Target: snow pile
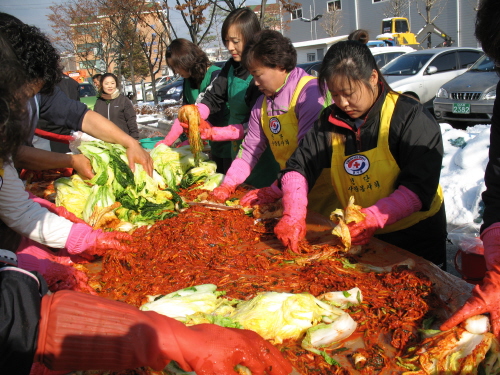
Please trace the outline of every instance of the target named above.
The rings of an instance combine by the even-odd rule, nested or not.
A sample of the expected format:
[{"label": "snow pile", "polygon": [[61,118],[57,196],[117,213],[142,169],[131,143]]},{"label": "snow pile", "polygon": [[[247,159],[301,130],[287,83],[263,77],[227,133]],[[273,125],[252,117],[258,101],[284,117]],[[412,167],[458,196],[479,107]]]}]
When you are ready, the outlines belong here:
[{"label": "snow pile", "polygon": [[482,221],[482,212],[483,206],[480,194],[485,190],[484,181],[484,174],[488,160],[488,154],[490,139],[490,125],[477,125],[463,130],[455,129],[447,124],[440,124],[444,146],[444,155],[440,181],[443,190],[449,229],[459,225],[474,223],[478,226]]}]

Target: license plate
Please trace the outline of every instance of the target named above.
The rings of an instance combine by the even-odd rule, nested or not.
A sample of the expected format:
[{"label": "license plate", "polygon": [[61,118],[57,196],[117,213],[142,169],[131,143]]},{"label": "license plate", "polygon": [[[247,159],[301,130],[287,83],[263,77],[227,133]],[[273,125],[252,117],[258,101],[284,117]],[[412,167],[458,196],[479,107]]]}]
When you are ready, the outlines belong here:
[{"label": "license plate", "polygon": [[470,104],[468,103],[453,103],[452,113],[461,114],[470,114]]}]

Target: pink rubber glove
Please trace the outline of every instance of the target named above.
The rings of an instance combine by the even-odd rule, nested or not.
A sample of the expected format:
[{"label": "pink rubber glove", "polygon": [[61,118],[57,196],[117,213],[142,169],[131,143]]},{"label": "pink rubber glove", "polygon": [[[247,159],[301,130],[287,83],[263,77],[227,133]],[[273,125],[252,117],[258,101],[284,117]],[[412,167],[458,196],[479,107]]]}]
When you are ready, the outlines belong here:
[{"label": "pink rubber glove", "polygon": [[283,196],[283,202],[284,212],[282,218],[273,230],[279,240],[288,248],[297,254],[299,253],[298,244],[306,235],[306,220],[308,199],[307,201],[308,187],[306,178],[297,172],[293,171],[287,173],[282,177],[281,181]]},{"label": "pink rubber glove", "polygon": [[59,216],[67,219],[74,223],[85,223],[85,221],[79,218],[74,214],[68,211],[65,207],[61,206],[57,206],[53,203],[47,200],[38,197],[29,192],[28,192],[30,199],[36,202],[51,212]]},{"label": "pink rubber glove", "polygon": [[363,245],[368,243],[377,229],[381,229],[402,219],[421,209],[422,204],[417,194],[416,194],[401,184],[390,196],[380,199],[375,205],[360,210],[366,215],[364,220],[360,222],[348,224],[351,237],[351,241],[352,245]]},{"label": "pink rubber glove", "polygon": [[441,330],[448,330],[470,317],[480,314],[489,313],[493,332],[496,337],[500,340],[500,241],[500,223],[495,223],[482,232],[481,237],[483,243],[487,271],[481,284],[475,286],[472,292],[472,296],[466,302],[463,307],[456,312],[444,323],[440,327]]},{"label": "pink rubber glove", "polygon": [[170,147],[180,136],[184,131],[184,127],[181,125],[180,121],[176,118],[169,133],[167,135],[164,140],[160,141],[155,144],[155,147],[161,144],[164,144]]},{"label": "pink rubber glove", "polygon": [[133,238],[129,234],[121,232],[103,232],[100,230],[94,230],[89,226],[85,224],[74,224],[71,229],[65,246],[69,254],[80,254],[85,252],[88,255],[92,255],[103,256],[108,250],[123,251],[130,251],[130,249],[120,241],[129,241]]},{"label": "pink rubber glove", "polygon": [[209,107],[202,103],[197,103],[196,105],[198,109],[201,119],[205,120],[209,117],[210,113]]},{"label": "pink rubber glove", "polygon": [[243,139],[244,135],[244,130],[242,124],[235,124],[222,127],[215,127],[210,125],[210,127],[205,129],[200,129],[200,135],[203,140],[218,141],[234,141],[238,140]]},{"label": "pink rubber glove", "polygon": [[187,327],[182,323],[152,311],[141,311],[133,306],[120,302],[69,291],[64,291],[42,297],[40,325],[35,360],[43,363],[51,369],[72,370],[90,370],[95,369],[122,370],[145,366],[149,366],[156,370],[161,370],[172,360],[176,361],[184,371],[195,371],[197,375],[235,374],[234,367],[240,364],[249,368],[253,374],[287,375],[292,371],[292,367],[282,356],[278,349],[254,332],[248,330],[225,328],[210,324],[203,324]]},{"label": "pink rubber glove", "polygon": [[247,162],[240,158],[236,158],[232,163],[221,185],[213,190],[210,196],[214,199],[218,201],[226,201],[234,192],[239,185],[243,183],[250,174],[252,170],[251,166]]},{"label": "pink rubber glove", "polygon": [[244,196],[240,200],[240,205],[247,207],[272,203],[282,198],[283,194],[279,188],[276,180],[271,186],[253,190],[249,192]]},{"label": "pink rubber glove", "polygon": [[96,294],[94,290],[88,286],[88,278],[86,274],[71,266],[73,263],[69,257],[56,256],[46,247],[24,237],[16,253],[19,267],[28,271],[37,271],[43,276],[47,283],[49,288],[53,292],[60,290],[76,290]]}]

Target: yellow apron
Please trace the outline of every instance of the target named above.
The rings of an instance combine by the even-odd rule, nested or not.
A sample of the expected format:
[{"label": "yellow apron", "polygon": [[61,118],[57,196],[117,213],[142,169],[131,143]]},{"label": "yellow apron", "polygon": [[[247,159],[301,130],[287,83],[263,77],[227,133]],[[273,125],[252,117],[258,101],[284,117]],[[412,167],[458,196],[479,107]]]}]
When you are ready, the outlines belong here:
[{"label": "yellow apron", "polygon": [[[287,161],[298,146],[298,121],[295,111],[295,107],[299,96],[305,85],[311,80],[317,77],[306,76],[301,78],[292,96],[288,111],[286,113],[279,115],[268,116],[267,107],[267,100],[264,98],[261,111],[261,124],[263,131],[267,138],[271,149],[276,160],[279,164],[281,169],[284,169]],[[324,169],[309,193],[308,198],[308,209],[319,213],[328,217],[333,210],[337,208],[339,204],[331,185],[330,169]]]},{"label": "yellow apron", "polygon": [[[388,93],[381,110],[380,127],[378,137],[377,147],[371,150],[351,155],[346,157],[344,143],[335,134],[332,138],[332,182],[335,190],[341,202],[341,207],[346,207],[349,197],[354,195],[355,203],[363,207],[368,207],[373,205],[382,198],[387,197],[395,190],[394,184],[400,172],[399,168],[390,151],[389,144],[389,130],[392,117],[399,94],[395,93]],[[438,212],[443,202],[442,190],[439,185],[429,211],[422,211],[416,212],[407,217],[402,219],[397,222],[377,231],[376,234],[389,233],[407,228],[426,218],[433,216]]]}]

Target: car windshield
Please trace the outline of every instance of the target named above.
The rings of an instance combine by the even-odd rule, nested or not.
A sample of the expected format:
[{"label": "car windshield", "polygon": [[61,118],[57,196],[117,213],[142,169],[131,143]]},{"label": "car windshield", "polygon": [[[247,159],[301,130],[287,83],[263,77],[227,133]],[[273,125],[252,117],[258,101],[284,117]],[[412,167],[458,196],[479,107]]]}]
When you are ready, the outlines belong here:
[{"label": "car windshield", "polygon": [[80,97],[93,96],[97,95],[93,86],[89,84],[90,85],[80,85],[79,87],[79,91]]},{"label": "car windshield", "polygon": [[485,55],[483,55],[480,59],[476,61],[472,67],[471,66],[470,71],[478,71],[482,72],[489,71],[494,71],[495,69],[495,65],[493,60],[489,57]]},{"label": "car windshield", "polygon": [[418,73],[427,62],[434,54],[414,54],[410,53],[401,56],[397,59],[393,60],[382,68],[381,69],[382,74],[387,75],[414,75]]}]

